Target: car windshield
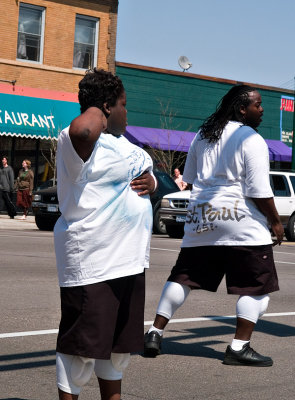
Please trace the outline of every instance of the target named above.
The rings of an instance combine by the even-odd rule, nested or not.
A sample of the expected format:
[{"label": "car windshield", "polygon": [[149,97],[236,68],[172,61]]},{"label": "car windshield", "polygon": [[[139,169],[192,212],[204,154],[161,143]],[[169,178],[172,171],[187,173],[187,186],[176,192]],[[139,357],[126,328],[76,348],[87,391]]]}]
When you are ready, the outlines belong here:
[{"label": "car windshield", "polygon": [[37,187],[37,190],[49,188],[50,187],[54,187],[52,186],[56,185],[57,181],[56,180],[54,181],[53,179],[49,179],[51,180],[48,180],[44,182]]},{"label": "car windshield", "polygon": [[295,192],[295,176],[290,175],[289,177],[293,188],[294,194]]}]

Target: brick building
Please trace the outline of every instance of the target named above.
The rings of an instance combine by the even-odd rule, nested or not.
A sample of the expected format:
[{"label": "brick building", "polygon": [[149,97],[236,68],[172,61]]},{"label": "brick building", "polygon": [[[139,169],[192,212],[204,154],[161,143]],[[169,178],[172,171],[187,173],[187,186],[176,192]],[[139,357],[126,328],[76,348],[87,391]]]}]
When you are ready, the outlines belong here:
[{"label": "brick building", "polygon": [[77,100],[78,83],[88,68],[97,67],[115,72],[115,58],[118,0],[0,0],[0,13],[6,17],[1,19],[0,32],[1,51],[0,56],[0,153],[7,156],[16,173],[25,157],[31,159],[37,181],[48,179],[45,157],[51,145],[50,137],[56,136],[59,129],[67,125],[79,112]]}]

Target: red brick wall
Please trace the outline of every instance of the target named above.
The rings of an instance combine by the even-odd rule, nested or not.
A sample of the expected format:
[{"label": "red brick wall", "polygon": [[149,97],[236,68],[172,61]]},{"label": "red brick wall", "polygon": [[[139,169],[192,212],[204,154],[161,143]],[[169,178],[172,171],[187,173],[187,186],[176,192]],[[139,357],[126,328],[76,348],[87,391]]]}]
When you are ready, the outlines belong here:
[{"label": "red brick wall", "polygon": [[19,5],[20,0],[0,0],[0,13],[6,17],[1,19],[0,30],[0,80],[17,80],[16,85],[70,92],[78,92],[78,83],[84,75],[84,71],[72,70],[75,24],[76,13],[99,18],[99,31],[97,67],[115,72],[115,56],[118,0],[45,0],[23,0],[22,3],[40,6],[45,8],[45,26],[43,60],[42,64],[16,60]]}]

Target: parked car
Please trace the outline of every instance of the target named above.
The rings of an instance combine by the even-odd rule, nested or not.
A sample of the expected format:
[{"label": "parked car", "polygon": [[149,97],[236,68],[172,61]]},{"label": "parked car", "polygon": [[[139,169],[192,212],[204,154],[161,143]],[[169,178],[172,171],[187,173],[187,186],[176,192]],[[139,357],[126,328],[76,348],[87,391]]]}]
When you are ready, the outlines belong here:
[{"label": "parked car", "polygon": [[173,238],[182,238],[184,234],[184,226],[191,192],[188,189],[183,191],[179,191],[175,193],[171,193],[164,196],[161,202],[161,206],[159,210],[160,219],[166,226],[166,231],[169,236]]},{"label": "parked car", "polygon": [[154,173],[158,181],[158,186],[157,190],[151,197],[151,201],[153,209],[153,232],[155,233],[166,234],[166,226],[161,219],[159,212],[163,196],[169,193],[175,192],[180,190],[178,186],[174,181],[167,173],[156,170],[155,169]]},{"label": "parked car", "polygon": [[35,216],[35,220],[37,227],[41,230],[53,230],[55,224],[60,215],[61,215],[58,204],[57,189],[56,185],[45,189],[36,190],[33,194],[32,201],[32,209]]},{"label": "parked car", "polygon": [[274,196],[275,203],[282,223],[285,229],[285,235],[288,241],[295,241],[295,172],[274,171],[270,171],[270,181]]},{"label": "parked car", "polygon": [[[274,171],[270,171],[270,182],[274,195],[274,200],[282,223],[285,229],[285,235],[288,241],[295,241],[295,172]],[[165,223],[167,233],[170,237],[177,238],[182,238],[184,233],[184,226],[190,195],[190,190],[180,192],[170,193],[162,199],[160,211],[159,209],[160,219]]]},{"label": "parked car", "polygon": [[[33,195],[32,209],[35,216],[35,220],[37,227],[41,230],[53,230],[55,223],[61,214],[59,209],[57,193],[57,189],[54,185],[53,187],[49,187],[35,191]],[[153,225],[153,232],[165,234],[166,232],[166,227],[160,218],[159,213],[162,197],[169,193],[175,192],[180,190],[172,178],[167,174],[161,171],[155,170],[154,173],[158,181],[158,189],[151,197],[151,204],[152,202],[154,220]],[[45,187],[46,183],[44,183]]]},{"label": "parked car", "polygon": [[57,182],[57,180],[52,178],[53,179],[46,180],[46,181],[41,183],[37,188],[36,190],[46,189],[47,188],[51,187],[56,186]]}]

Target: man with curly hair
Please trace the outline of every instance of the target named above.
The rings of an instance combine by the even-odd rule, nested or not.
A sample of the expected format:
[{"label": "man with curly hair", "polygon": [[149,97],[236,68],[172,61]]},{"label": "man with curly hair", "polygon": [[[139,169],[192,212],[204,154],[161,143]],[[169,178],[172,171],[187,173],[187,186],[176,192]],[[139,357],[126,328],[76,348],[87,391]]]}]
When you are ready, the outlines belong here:
[{"label": "man with curly hair", "polygon": [[152,209],[149,196],[155,189],[156,181],[152,174],[152,160],[144,150],[132,144],[123,136],[127,124],[126,95],[121,80],[109,72],[96,69],[87,72],[79,84],[79,99],[81,114],[59,135],[57,154],[57,170],[58,194],[61,216],[54,227],[56,257],[61,299],[61,319],[57,341],[57,382],[60,400],[77,400],[82,387],[86,384],[94,371],[98,379],[102,400],[119,400],[121,396],[121,381],[123,371],[128,364],[130,353],[142,350],[143,342],[145,279],[144,272],[149,263],[149,249],[152,225]]}]

